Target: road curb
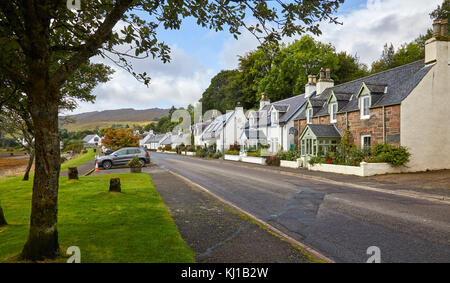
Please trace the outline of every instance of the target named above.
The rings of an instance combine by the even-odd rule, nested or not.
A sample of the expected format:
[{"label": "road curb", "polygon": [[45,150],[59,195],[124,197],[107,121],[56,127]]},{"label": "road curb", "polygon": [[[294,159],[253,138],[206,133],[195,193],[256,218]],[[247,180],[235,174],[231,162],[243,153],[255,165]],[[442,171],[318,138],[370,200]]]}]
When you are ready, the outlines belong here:
[{"label": "road curb", "polygon": [[94,172],[95,168],[94,168],[90,170],[83,175],[84,176],[88,176]]},{"label": "road curb", "polygon": [[334,263],[334,261],[319,252],[308,246],[296,240],[274,227],[263,220],[252,214],[244,210],[230,202],[215,194],[204,187],[181,175],[171,170],[167,170],[172,174],[177,177],[181,178],[181,179],[202,191],[212,196],[227,205],[250,218],[270,231],[283,239],[288,242],[294,245],[301,247],[305,251],[310,254],[315,258],[322,261],[329,263]]},{"label": "road curb", "polygon": [[450,199],[447,197],[441,195],[431,194],[409,191],[399,191],[383,189],[370,186],[343,182],[321,177],[319,177],[297,173],[280,170],[263,168],[250,166],[236,162],[231,163],[220,160],[214,160],[202,159],[190,156],[182,156],[185,157],[213,162],[218,162],[225,165],[231,165],[239,167],[252,169],[267,172],[289,176],[308,179],[327,183],[336,185],[340,185],[354,188],[361,189],[394,195],[407,197],[441,203],[450,204]]}]

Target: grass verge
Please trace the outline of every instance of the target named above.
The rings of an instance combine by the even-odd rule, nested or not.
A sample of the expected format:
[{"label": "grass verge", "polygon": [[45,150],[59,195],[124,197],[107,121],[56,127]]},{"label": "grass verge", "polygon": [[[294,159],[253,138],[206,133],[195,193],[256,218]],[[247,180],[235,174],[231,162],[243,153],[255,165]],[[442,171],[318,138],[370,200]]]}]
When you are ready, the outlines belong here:
[{"label": "grass verge", "polygon": [[69,167],[75,167],[80,165],[95,158],[95,157],[98,153],[99,152],[94,152],[94,149],[92,148],[88,148],[87,151],[88,152],[77,157],[67,161],[62,164],[61,163],[61,167],[60,171],[62,172],[66,171]]},{"label": "grass verge", "polygon": [[[64,253],[69,246],[78,246],[81,251],[81,262],[194,262],[194,254],[181,237],[169,213],[168,209],[152,185],[150,176],[146,174],[127,174],[90,176],[82,177],[78,181],[60,177],[58,229],[60,244]],[[8,177],[0,179],[0,200],[9,226],[0,227],[0,262],[15,261],[15,257],[20,253],[28,235],[31,200],[31,190],[32,182],[22,182],[20,177]],[[120,177],[122,186],[122,193],[108,193],[109,181],[110,177]],[[65,258],[61,257],[58,261],[65,262]]]}]

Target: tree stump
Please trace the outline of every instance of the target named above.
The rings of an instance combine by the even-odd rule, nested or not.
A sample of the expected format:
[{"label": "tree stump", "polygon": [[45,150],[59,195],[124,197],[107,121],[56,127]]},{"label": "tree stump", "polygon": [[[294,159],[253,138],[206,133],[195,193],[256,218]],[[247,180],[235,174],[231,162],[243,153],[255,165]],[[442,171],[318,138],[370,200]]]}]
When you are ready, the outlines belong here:
[{"label": "tree stump", "polygon": [[120,178],[111,178],[110,180],[110,184],[109,191],[112,192],[119,192],[120,194],[121,190]]},{"label": "tree stump", "polygon": [[1,205],[0,206],[0,227],[3,226],[7,225],[6,219],[5,219]]},{"label": "tree stump", "polygon": [[77,167],[69,167],[68,170],[68,178],[69,180],[74,179],[78,180],[79,179],[78,176],[78,172]]}]

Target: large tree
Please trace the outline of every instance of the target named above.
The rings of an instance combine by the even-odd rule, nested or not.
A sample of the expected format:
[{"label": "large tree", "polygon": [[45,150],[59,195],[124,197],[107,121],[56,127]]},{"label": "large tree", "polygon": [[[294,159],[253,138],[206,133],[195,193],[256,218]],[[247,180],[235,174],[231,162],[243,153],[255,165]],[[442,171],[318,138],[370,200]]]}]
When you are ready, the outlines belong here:
[{"label": "large tree", "polygon": [[[61,89],[70,77],[93,56],[99,55],[111,59],[119,66],[124,68],[144,83],[149,83],[149,78],[146,73],[138,74],[133,71],[132,66],[127,59],[136,58],[159,57],[165,62],[169,60],[169,49],[165,44],[158,42],[156,33],[159,27],[170,29],[179,29],[185,17],[194,17],[199,25],[218,31],[225,28],[237,38],[242,27],[246,27],[262,40],[277,40],[284,36],[290,36],[307,31],[319,33],[318,21],[325,20],[337,21],[331,15],[343,0],[281,1],[270,3],[261,0],[245,1],[186,1],[164,0],[157,1],[127,0],[68,1],[64,0],[12,0],[0,2],[0,68],[5,70],[5,76],[21,88],[26,95],[28,107],[34,126],[36,160],[29,236],[22,252],[22,258],[32,260],[57,257],[59,249],[57,227],[57,217],[58,183],[60,164],[60,154],[58,132],[58,112],[60,103],[64,98]],[[69,11],[66,4],[71,2],[82,3],[80,11]],[[257,24],[251,27],[246,19],[247,14],[256,19]],[[114,28],[120,20],[122,28]]]}]

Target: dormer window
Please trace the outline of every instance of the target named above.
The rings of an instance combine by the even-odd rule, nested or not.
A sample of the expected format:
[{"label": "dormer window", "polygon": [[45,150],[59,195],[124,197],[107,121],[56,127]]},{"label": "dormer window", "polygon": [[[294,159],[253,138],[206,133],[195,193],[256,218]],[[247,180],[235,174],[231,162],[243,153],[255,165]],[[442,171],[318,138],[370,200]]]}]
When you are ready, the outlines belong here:
[{"label": "dormer window", "polygon": [[369,96],[365,96],[361,98],[360,111],[361,115],[361,119],[369,119],[370,117],[370,98]]},{"label": "dormer window", "polygon": [[278,124],[278,111],[272,111],[271,114],[271,123],[274,124]]},{"label": "dormer window", "polygon": [[330,122],[332,123],[336,123],[337,119],[337,105],[338,107],[337,103],[332,103],[330,106]]},{"label": "dormer window", "polygon": [[257,123],[256,117],[255,117],[252,115],[251,114],[249,121],[250,127],[255,127]]},{"label": "dormer window", "polygon": [[311,124],[312,122],[313,110],[312,108],[308,108],[306,111],[307,124]]}]

